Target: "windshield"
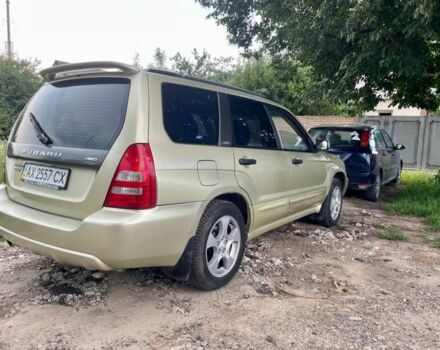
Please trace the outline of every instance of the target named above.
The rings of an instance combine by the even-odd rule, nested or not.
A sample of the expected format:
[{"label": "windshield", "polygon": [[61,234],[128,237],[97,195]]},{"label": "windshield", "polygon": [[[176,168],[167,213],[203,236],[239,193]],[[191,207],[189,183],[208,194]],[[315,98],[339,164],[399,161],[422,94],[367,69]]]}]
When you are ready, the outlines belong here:
[{"label": "windshield", "polygon": [[13,137],[12,142],[27,144],[49,144],[53,146],[77,148],[108,150],[118,135],[124,123],[130,83],[128,79],[120,78],[89,78],[52,83],[44,85],[33,98],[22,114],[21,119]]},{"label": "windshield", "polygon": [[326,140],[329,144],[329,148],[350,147],[359,147],[360,145],[361,130],[355,129],[348,129],[326,128],[313,128],[309,130],[309,133],[315,143],[318,139],[322,140]]}]

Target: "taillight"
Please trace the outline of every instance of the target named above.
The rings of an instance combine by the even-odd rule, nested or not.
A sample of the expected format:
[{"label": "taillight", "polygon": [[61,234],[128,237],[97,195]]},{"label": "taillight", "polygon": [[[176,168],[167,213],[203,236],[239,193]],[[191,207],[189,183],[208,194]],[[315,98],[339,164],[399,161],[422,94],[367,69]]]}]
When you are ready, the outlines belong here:
[{"label": "taillight", "polygon": [[361,134],[360,143],[360,147],[363,148],[369,147],[369,141],[370,135],[368,131],[366,130],[362,130]]},{"label": "taillight", "polygon": [[149,144],[132,144],[125,152],[119,164],[112,181],[105,200],[104,206],[128,209],[146,209],[155,207],[157,199],[157,189],[155,169],[153,157]]}]

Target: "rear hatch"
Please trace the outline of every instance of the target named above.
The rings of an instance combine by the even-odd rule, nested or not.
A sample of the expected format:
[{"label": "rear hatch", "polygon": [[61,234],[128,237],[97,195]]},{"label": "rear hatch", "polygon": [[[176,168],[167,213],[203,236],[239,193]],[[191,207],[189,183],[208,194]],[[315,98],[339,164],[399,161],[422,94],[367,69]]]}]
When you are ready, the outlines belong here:
[{"label": "rear hatch", "polygon": [[347,171],[361,173],[369,172],[371,168],[370,165],[371,156],[370,141],[370,134],[368,129],[359,127],[346,127],[331,126],[327,127],[316,127],[309,130],[310,135],[315,142],[319,139],[328,141],[329,147],[328,152],[339,156],[345,163]]},{"label": "rear hatch", "polygon": [[36,209],[68,217],[82,219],[101,208],[110,182],[115,170],[98,175],[100,168],[113,144],[122,130],[126,115],[130,85],[130,79],[119,77],[89,77],[47,83],[39,90],[23,111],[12,132],[7,151],[6,172],[8,177],[7,188],[10,199],[17,202]]}]

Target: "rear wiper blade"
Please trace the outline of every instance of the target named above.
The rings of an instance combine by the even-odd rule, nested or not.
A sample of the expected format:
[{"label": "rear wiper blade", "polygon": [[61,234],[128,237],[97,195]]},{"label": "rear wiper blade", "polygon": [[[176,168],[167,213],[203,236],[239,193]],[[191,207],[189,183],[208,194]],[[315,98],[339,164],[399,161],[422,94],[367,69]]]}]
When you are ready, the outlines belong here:
[{"label": "rear wiper blade", "polygon": [[29,113],[30,120],[37,134],[37,137],[40,142],[46,145],[49,145],[53,143],[53,141],[49,136],[44,130],[40,124],[38,120],[33,113]]}]

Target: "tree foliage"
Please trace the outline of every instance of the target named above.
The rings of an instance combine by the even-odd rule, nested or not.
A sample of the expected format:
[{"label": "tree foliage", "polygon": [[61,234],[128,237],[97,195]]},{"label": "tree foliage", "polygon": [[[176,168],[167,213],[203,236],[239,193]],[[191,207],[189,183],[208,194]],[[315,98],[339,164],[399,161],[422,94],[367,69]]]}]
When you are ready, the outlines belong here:
[{"label": "tree foliage", "polygon": [[37,61],[22,60],[22,59],[7,60],[6,58],[0,57],[0,139],[4,139],[8,137],[11,128],[19,114],[33,94],[34,94],[41,84],[41,80],[36,71]]},{"label": "tree foliage", "polygon": [[188,58],[179,52],[170,57],[168,57],[165,51],[157,48],[153,56],[153,62],[150,67],[169,70],[176,72],[183,75],[193,76],[220,81],[225,81],[230,73],[232,66],[233,59],[230,57],[212,57],[205,49],[200,53],[195,47]]},{"label": "tree foliage", "polygon": [[219,24],[226,26],[231,41],[250,52],[257,46],[270,52],[272,56],[280,60],[292,60],[299,61],[305,66],[311,66],[316,80],[325,85],[330,96],[344,100],[357,100],[364,109],[372,109],[381,97],[388,97],[399,106],[412,106],[436,110],[440,103],[440,1],[420,0],[371,0],[367,1],[349,0],[275,0],[196,0],[203,6],[212,9],[210,16],[216,19]]}]

